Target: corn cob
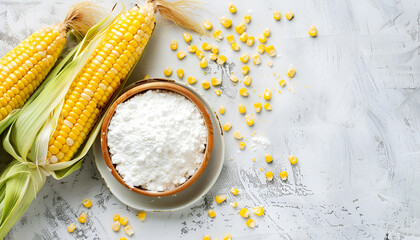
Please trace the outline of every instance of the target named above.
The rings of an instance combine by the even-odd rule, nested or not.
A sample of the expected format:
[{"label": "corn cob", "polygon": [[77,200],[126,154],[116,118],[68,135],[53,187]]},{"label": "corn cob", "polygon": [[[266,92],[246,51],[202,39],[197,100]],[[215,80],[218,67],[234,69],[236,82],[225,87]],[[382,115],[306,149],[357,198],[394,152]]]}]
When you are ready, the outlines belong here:
[{"label": "corn cob", "polygon": [[71,7],[64,21],[53,26],[42,28],[27,38],[12,50],[0,59],[0,120],[4,119],[14,110],[21,107],[36,89],[54,65],[66,42],[67,33],[71,30],[74,30],[82,36],[94,24],[96,15],[99,15],[99,8],[90,2],[81,2]]}]

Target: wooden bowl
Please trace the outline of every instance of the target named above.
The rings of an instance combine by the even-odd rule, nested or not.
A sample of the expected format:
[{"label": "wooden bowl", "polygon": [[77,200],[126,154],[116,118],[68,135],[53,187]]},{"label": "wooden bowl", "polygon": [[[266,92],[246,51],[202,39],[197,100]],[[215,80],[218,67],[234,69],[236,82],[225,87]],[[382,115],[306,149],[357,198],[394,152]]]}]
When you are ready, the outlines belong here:
[{"label": "wooden bowl", "polygon": [[[143,195],[156,197],[172,195],[177,193],[187,188],[195,182],[201,175],[207,166],[209,161],[213,147],[213,128],[211,120],[206,108],[202,102],[191,92],[185,88],[176,84],[169,82],[158,82],[145,83],[130,89],[121,95],[111,106],[105,116],[101,129],[101,147],[105,161],[109,169],[111,169],[112,174],[122,185],[135,192]],[[180,94],[184,96],[195,104],[201,113],[205,121],[208,136],[204,159],[199,167],[196,171],[186,182],[175,188],[167,191],[159,192],[142,189],[137,187],[131,188],[126,184],[116,169],[114,164],[112,163],[107,142],[108,127],[112,117],[114,115],[116,107],[121,103],[138,94],[152,89],[167,90]]]}]

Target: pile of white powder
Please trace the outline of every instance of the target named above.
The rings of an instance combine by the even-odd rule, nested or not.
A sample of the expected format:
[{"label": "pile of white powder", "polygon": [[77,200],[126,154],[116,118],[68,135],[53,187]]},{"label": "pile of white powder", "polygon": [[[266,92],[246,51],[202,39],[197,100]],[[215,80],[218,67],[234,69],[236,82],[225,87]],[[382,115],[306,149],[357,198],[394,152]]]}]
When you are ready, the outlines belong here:
[{"label": "pile of white powder", "polygon": [[139,94],[118,105],[109,125],[107,141],[112,162],[127,185],[131,187],[138,187],[152,191],[166,191],[174,188],[182,184],[195,173],[204,158],[207,141],[207,130],[204,119],[195,104],[182,95],[173,92],[160,90],[150,90],[144,93]]}]

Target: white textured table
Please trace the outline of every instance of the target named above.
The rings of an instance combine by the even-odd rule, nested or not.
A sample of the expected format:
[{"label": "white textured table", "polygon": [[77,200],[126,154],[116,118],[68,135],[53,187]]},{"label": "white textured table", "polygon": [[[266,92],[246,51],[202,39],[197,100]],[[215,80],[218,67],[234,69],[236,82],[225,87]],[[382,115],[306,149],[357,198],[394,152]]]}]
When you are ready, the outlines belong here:
[{"label": "white textured table", "polygon": [[[227,1],[207,1],[205,6],[210,12],[200,11],[199,21],[209,18],[217,28],[222,28],[216,19],[224,15],[231,17],[236,25],[240,23],[244,14],[251,8],[252,21],[246,32],[256,36],[267,27],[271,27],[272,35],[268,41],[276,47],[278,55],[271,70],[265,63],[270,59],[265,54],[260,68],[250,67],[254,91],[247,100],[237,95],[235,88],[225,74],[233,70],[241,78],[239,57],[243,52],[256,53],[256,45],[251,50],[243,44],[240,53],[232,53],[224,39],[219,48],[227,54],[229,64],[223,69],[211,63],[206,78],[217,76],[223,78],[222,96],[216,96],[212,90],[204,94],[215,106],[226,105],[226,114],[221,117],[222,122],[229,121],[248,138],[248,150],[240,152],[231,132],[225,135],[227,149],[225,166],[217,183],[204,199],[191,208],[171,213],[148,213],[146,221],[142,223],[137,219],[135,210],[126,207],[111,194],[103,182],[89,155],[80,169],[60,182],[50,178],[28,210],[5,239],[119,239],[124,233],[111,231],[112,215],[118,213],[128,217],[136,232],[132,239],[200,239],[205,233],[220,239],[229,231],[235,239],[382,239],[420,239],[420,93],[418,89],[420,82],[419,18],[420,4],[417,0],[396,1],[392,0],[251,1],[237,0],[238,13],[233,17],[227,10]],[[45,25],[51,25],[61,20],[67,9],[74,1],[14,1],[0,1],[0,55],[4,54],[32,32]],[[180,49],[187,49],[181,35],[183,30],[159,20],[157,29],[142,61],[135,70],[133,81],[147,74],[162,78],[164,67],[184,68],[186,76],[195,75],[200,80],[204,78],[196,57],[189,54],[183,61],[178,61],[169,47],[170,39],[178,39]],[[252,113],[252,105],[265,88],[274,88],[272,102],[273,112],[258,114],[254,128],[247,127],[237,110],[237,104],[244,103]],[[228,194],[230,200],[236,199],[240,206],[265,206],[265,217],[254,217],[258,225],[254,230],[246,227],[245,222],[229,204],[217,205],[212,198],[218,194]],[[80,203],[83,198],[92,198],[94,205],[88,212],[89,220],[77,233],[69,234],[65,229],[83,209]],[[250,134],[254,130],[272,141],[267,149],[251,150],[252,138]],[[278,73],[283,79],[291,63],[298,73],[288,84],[290,91],[279,86],[273,72]],[[275,181],[267,183],[259,167],[275,172]],[[286,159],[289,152],[299,157],[299,164],[292,168]],[[307,30],[312,24],[317,25],[319,36],[315,39],[308,37]],[[289,172],[289,183],[282,183],[277,175],[283,168]],[[281,10],[282,20],[276,23],[270,14],[273,9]],[[271,166],[264,162],[263,155],[267,152],[273,153],[274,160]],[[288,10],[294,11],[296,17],[290,22],[283,17]],[[232,186],[240,188],[240,194],[235,197],[227,193]],[[205,212],[212,207],[217,213],[216,218],[210,219]],[[193,34],[193,43],[200,46],[205,39]],[[136,1],[125,1],[128,8]],[[113,6],[113,1],[107,1],[106,6]],[[255,163],[251,161],[252,156],[258,158]],[[198,84],[200,91],[205,92]]]}]

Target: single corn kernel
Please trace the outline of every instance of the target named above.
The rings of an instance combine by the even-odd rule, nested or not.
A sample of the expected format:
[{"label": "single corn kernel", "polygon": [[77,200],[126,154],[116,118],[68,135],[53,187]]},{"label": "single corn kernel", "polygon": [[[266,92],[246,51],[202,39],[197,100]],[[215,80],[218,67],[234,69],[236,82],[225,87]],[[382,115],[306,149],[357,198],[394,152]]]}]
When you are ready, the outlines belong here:
[{"label": "single corn kernel", "polygon": [[255,54],[253,57],[253,64],[255,65],[259,65],[261,63],[261,59],[259,54]]},{"label": "single corn kernel", "polygon": [[192,53],[196,53],[197,49],[198,48],[194,45],[189,45],[188,47],[188,51]]},{"label": "single corn kernel", "polygon": [[247,97],[249,94],[248,90],[245,88],[240,88],[239,90],[239,94],[242,96]]},{"label": "single corn kernel", "polygon": [[267,163],[271,163],[273,161],[273,157],[269,154],[267,154],[269,153],[265,154],[265,160]]},{"label": "single corn kernel", "polygon": [[202,84],[203,89],[207,89],[206,90],[210,88],[210,84],[207,80],[203,80],[201,84]]},{"label": "single corn kernel", "polygon": [[229,44],[233,44],[234,42],[234,36],[231,34],[230,34],[226,36],[226,40],[227,40]]},{"label": "single corn kernel", "polygon": [[79,215],[78,220],[80,223],[85,223],[87,219],[87,213],[85,212],[83,212]]},{"label": "single corn kernel", "polygon": [[235,131],[233,134],[234,138],[238,139],[239,140],[240,140],[244,137],[242,135],[239,131]]},{"label": "single corn kernel", "polygon": [[231,202],[230,205],[231,206],[234,208],[238,207],[237,206],[237,202]]},{"label": "single corn kernel", "polygon": [[220,114],[224,114],[225,112],[225,106],[221,105],[219,108],[219,112]]},{"label": "single corn kernel", "polygon": [[177,50],[178,46],[177,40],[173,39],[170,44],[170,48],[173,50]]},{"label": "single corn kernel", "polygon": [[273,57],[277,54],[276,53],[275,49],[273,45],[268,45],[265,50],[266,50],[267,54],[271,57]]},{"label": "single corn kernel", "polygon": [[248,219],[246,222],[246,225],[251,228],[254,228],[256,226],[256,222],[252,219]]},{"label": "single corn kernel", "polygon": [[125,237],[121,237],[120,240],[127,240],[127,238]]},{"label": "single corn kernel", "polygon": [[246,43],[247,45],[251,47],[251,45],[252,47],[255,41],[255,38],[252,36],[248,36]]},{"label": "single corn kernel", "polygon": [[92,201],[89,199],[84,199],[82,202],[82,203],[86,208],[90,208],[92,205]]},{"label": "single corn kernel", "polygon": [[266,48],[265,45],[261,44],[259,44],[257,48],[257,50],[259,54],[263,54],[264,53]]},{"label": "single corn kernel", "polygon": [[252,161],[255,162],[256,162],[256,158],[252,158]]},{"label": "single corn kernel", "polygon": [[232,240],[232,235],[229,233],[228,233],[224,236],[223,240]]},{"label": "single corn kernel", "polygon": [[196,55],[199,59],[203,59],[204,58],[204,54],[203,51],[199,50],[196,51]]},{"label": "single corn kernel", "polygon": [[227,132],[228,131],[231,129],[232,125],[230,122],[228,122],[224,124],[222,128],[223,128],[223,130]]},{"label": "single corn kernel", "polygon": [[260,102],[256,102],[255,104],[254,102],[254,108],[255,112],[259,113],[260,112],[262,108],[262,104]]},{"label": "single corn kernel", "polygon": [[208,215],[212,218],[214,218],[216,215],[215,211],[211,209],[209,210],[208,211]]},{"label": "single corn kernel", "polygon": [[285,171],[281,171],[279,175],[280,175],[280,178],[284,181],[288,180],[287,179],[287,172]]},{"label": "single corn kernel", "polygon": [[261,35],[258,36],[258,40],[262,43],[265,43],[267,40],[266,36],[265,36],[261,34]]},{"label": "single corn kernel", "polygon": [[184,40],[188,43],[189,42],[192,40],[192,36],[186,32],[184,32],[183,35]]},{"label": "single corn kernel", "polygon": [[241,50],[240,49],[240,45],[236,43],[233,43],[231,46],[232,50],[237,51]]},{"label": "single corn kernel", "polygon": [[264,208],[262,207],[253,207],[251,211],[256,215],[258,216],[262,216],[264,213]]},{"label": "single corn kernel", "polygon": [[240,60],[241,62],[246,63],[248,62],[249,58],[249,54],[247,53],[243,53],[245,54],[241,55]]},{"label": "single corn kernel", "polygon": [[211,53],[218,54],[219,53],[219,49],[217,45],[213,45],[211,51],[213,52]]},{"label": "single corn kernel", "polygon": [[280,11],[276,10],[274,10],[273,13],[273,18],[278,21],[279,20],[281,19],[281,15]]},{"label": "single corn kernel", "polygon": [[296,72],[296,70],[292,67],[288,70],[287,74],[290,78],[294,77],[294,76]]},{"label": "single corn kernel", "polygon": [[251,16],[249,15],[245,15],[244,17],[244,21],[246,24],[250,23],[251,19]]},{"label": "single corn kernel", "polygon": [[223,55],[219,55],[217,60],[217,64],[222,65],[227,61],[227,58]]},{"label": "single corn kernel", "polygon": [[124,232],[128,235],[131,236],[135,233],[134,232],[133,228],[129,225],[128,225],[124,228]]},{"label": "single corn kernel", "polygon": [[236,196],[237,194],[238,196],[239,190],[235,188],[231,188],[231,190],[230,190],[232,194]]},{"label": "single corn kernel", "polygon": [[239,104],[238,107],[239,112],[242,114],[244,114],[246,112],[246,108],[245,108],[244,104]]},{"label": "single corn kernel", "polygon": [[121,225],[125,226],[127,224],[128,220],[128,218],[124,216],[120,218],[119,221],[121,224]]},{"label": "single corn kernel", "polygon": [[232,20],[224,16],[220,18],[220,23],[226,28],[230,28],[232,24]]},{"label": "single corn kernel", "polygon": [[290,20],[294,17],[294,13],[292,11],[288,11],[290,12],[286,13],[286,17],[289,21]]},{"label": "single corn kernel", "polygon": [[242,23],[240,24],[235,27],[235,31],[240,35],[244,33],[246,29],[246,24],[244,23]]},{"label": "single corn kernel", "polygon": [[211,240],[211,239],[210,235],[205,235],[204,237],[203,235],[203,240]]},{"label": "single corn kernel", "polygon": [[214,77],[215,78],[211,78],[211,83],[213,86],[217,86],[221,84],[222,82],[222,80]]},{"label": "single corn kernel", "polygon": [[116,232],[119,231],[121,224],[119,221],[115,221],[111,226],[112,230]]},{"label": "single corn kernel", "polygon": [[140,221],[144,222],[146,217],[146,212],[142,211],[139,211],[138,213],[138,217]]},{"label": "single corn kernel", "polygon": [[249,72],[249,66],[245,65],[243,66],[242,67],[242,74],[245,75]]},{"label": "single corn kernel", "polygon": [[248,75],[246,75],[243,81],[243,82],[246,86],[250,86],[251,84],[251,77]]},{"label": "single corn kernel", "polygon": [[230,76],[230,80],[235,83],[239,82],[238,81],[238,78],[234,75],[233,74]]},{"label": "single corn kernel", "polygon": [[214,53],[210,53],[212,54],[209,54],[209,59],[216,61],[218,57],[218,55]]},{"label": "single corn kernel", "polygon": [[185,58],[186,54],[185,51],[181,51],[176,54],[178,59],[181,59]]},{"label": "single corn kernel", "polygon": [[236,13],[237,9],[235,5],[233,3],[229,3],[228,6],[229,11],[232,13]]},{"label": "single corn kernel", "polygon": [[223,39],[223,32],[222,34],[221,30],[217,30],[213,32],[213,37],[217,40],[219,41]]},{"label": "single corn kernel", "polygon": [[311,25],[309,29],[308,34],[312,37],[316,37],[317,35],[317,30],[315,26],[313,25]]},{"label": "single corn kernel", "polygon": [[208,51],[212,49],[212,47],[209,43],[205,42],[202,44],[202,49],[206,51]]},{"label": "single corn kernel", "polygon": [[115,221],[119,221],[120,217],[118,214],[114,214],[116,215],[113,215],[113,220]]},{"label": "single corn kernel", "polygon": [[187,78],[187,82],[190,84],[195,84],[196,82],[197,81],[195,76],[190,76]]},{"label": "single corn kernel", "polygon": [[214,90],[214,91],[217,96],[220,96],[221,94],[221,90],[217,89]]},{"label": "single corn kernel", "polygon": [[240,143],[239,141],[239,147],[242,151],[244,149],[246,145],[245,142],[241,141]]},{"label": "single corn kernel", "polygon": [[267,28],[263,31],[263,35],[266,37],[269,37],[271,33],[270,29],[268,28]]},{"label": "single corn kernel", "polygon": [[279,81],[279,85],[283,87],[284,86],[286,85],[286,81],[282,79],[282,80]]},{"label": "single corn kernel", "polygon": [[239,41],[246,42],[247,41],[247,37],[248,37],[246,32],[245,32],[241,34],[239,38],[241,40]]},{"label": "single corn kernel", "polygon": [[298,160],[295,156],[291,155],[289,155],[288,158],[291,164],[294,165],[298,162]]},{"label": "single corn kernel", "polygon": [[215,196],[215,201],[219,204],[223,202],[227,199],[227,196],[225,195],[219,195]]},{"label": "single corn kernel", "polygon": [[71,233],[76,229],[76,225],[75,224],[71,224],[67,227],[67,231]]},{"label": "single corn kernel", "polygon": [[181,80],[183,78],[184,74],[184,70],[182,69],[177,69],[177,75]]},{"label": "single corn kernel", "polygon": [[250,211],[249,213],[248,209],[244,208],[242,208],[239,213],[240,216],[244,218],[248,218],[250,215]]},{"label": "single corn kernel", "polygon": [[245,116],[245,120],[247,124],[247,125],[252,126],[253,126],[255,121],[253,116],[251,115],[247,115]]},{"label": "single corn kernel", "polygon": [[268,111],[271,111],[272,109],[271,105],[269,104],[271,103],[265,103],[264,105],[264,109]]},{"label": "single corn kernel", "polygon": [[264,90],[263,98],[266,100],[270,100],[271,98],[271,90],[267,89]]},{"label": "single corn kernel", "polygon": [[207,66],[207,61],[205,57],[203,57],[200,62],[200,64],[199,64],[201,68],[206,68]]},{"label": "single corn kernel", "polygon": [[150,75],[145,75],[143,79],[149,79],[150,77]]},{"label": "single corn kernel", "polygon": [[172,69],[169,67],[164,70],[164,75],[168,77],[171,76],[172,73]]},{"label": "single corn kernel", "polygon": [[266,178],[270,181],[274,180],[273,179],[273,173],[270,171],[269,171],[265,173]]},{"label": "single corn kernel", "polygon": [[210,30],[212,29],[212,23],[207,19],[202,22],[204,23],[202,23],[205,29]]},{"label": "single corn kernel", "polygon": [[270,67],[274,64],[273,63],[272,61],[267,61],[267,66]]}]

